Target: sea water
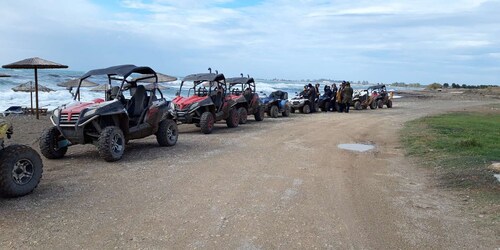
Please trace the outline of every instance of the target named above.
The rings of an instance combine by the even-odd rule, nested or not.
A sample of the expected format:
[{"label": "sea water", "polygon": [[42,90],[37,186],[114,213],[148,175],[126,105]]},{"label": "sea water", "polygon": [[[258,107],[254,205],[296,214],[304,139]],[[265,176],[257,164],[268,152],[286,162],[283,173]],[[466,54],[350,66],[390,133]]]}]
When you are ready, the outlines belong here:
[{"label": "sea water", "polygon": [[[85,72],[67,70],[49,69],[40,69],[38,72],[38,83],[55,90],[51,92],[39,92],[39,108],[46,108],[50,111],[54,109],[58,106],[72,101],[72,95],[66,88],[57,86],[56,84],[81,77]],[[34,69],[0,69],[0,73],[11,75],[11,77],[0,77],[0,112],[11,106],[17,106],[30,107],[30,92],[15,92],[11,89],[20,84],[30,81],[34,81]],[[279,90],[288,92],[291,99],[296,93],[302,91],[304,85],[312,82],[313,86],[316,82],[279,80],[263,80],[256,78],[256,86],[257,90],[261,95],[265,94],[269,94],[274,91]],[[168,101],[173,99],[180,86],[181,80],[168,83],[161,83],[168,88],[161,91]],[[81,89],[81,101],[89,101],[98,98],[104,98],[104,92],[98,92],[90,91],[91,87]],[[106,84],[107,78],[102,76],[89,79],[99,84]],[[366,89],[368,85],[360,85],[352,84],[353,89]],[[321,84],[320,91],[323,91],[324,84],[332,84],[329,82],[318,82]],[[35,106],[35,96],[33,92],[33,106]],[[183,86],[183,92],[188,89]],[[172,74],[169,72],[163,72],[161,73]],[[235,76],[225,76],[229,78]],[[179,80],[183,78],[178,76]]]}]

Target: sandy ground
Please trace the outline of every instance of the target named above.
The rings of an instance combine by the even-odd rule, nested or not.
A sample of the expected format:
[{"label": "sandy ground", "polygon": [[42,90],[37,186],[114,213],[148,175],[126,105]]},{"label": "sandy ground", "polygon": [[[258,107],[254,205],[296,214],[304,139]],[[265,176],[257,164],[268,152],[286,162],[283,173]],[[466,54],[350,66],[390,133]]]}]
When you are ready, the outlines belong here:
[{"label": "sandy ground", "polygon": [[[114,248],[227,249],[315,249],[458,249],[494,249],[500,247],[497,225],[481,219],[467,208],[473,202],[452,191],[440,188],[432,171],[420,167],[416,161],[406,158],[398,137],[404,122],[427,115],[456,110],[475,110],[479,106],[500,101],[485,96],[465,97],[458,93],[411,93],[396,101],[393,109],[354,111],[349,114],[325,113],[308,115],[294,114],[290,118],[268,119],[258,123],[249,118],[250,123],[231,130],[221,123],[212,135],[202,135],[194,125],[182,125],[179,140],[175,147],[159,148],[154,137],[133,141],[128,145],[124,159],[116,163],[107,163],[99,158],[94,146],[77,146],[70,148],[66,157],[60,160],[44,159],[45,169],[41,184],[32,195],[16,199],[0,199],[0,248],[66,249],[71,248],[106,249]],[[50,124],[47,119],[38,122],[20,117],[12,120],[16,127],[14,141],[33,145],[38,150],[36,138],[42,128]],[[336,146],[341,143],[373,143],[376,147],[371,152],[360,153],[343,150]]]}]

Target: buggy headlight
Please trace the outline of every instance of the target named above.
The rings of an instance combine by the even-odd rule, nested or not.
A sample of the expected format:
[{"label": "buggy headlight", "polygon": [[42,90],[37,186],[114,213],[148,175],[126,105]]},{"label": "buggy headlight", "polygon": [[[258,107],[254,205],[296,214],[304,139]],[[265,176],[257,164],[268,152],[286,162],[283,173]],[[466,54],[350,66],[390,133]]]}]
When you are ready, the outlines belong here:
[{"label": "buggy headlight", "polygon": [[85,117],[89,117],[94,115],[96,113],[96,109],[90,109],[92,110],[87,110],[84,114],[83,116]]},{"label": "buggy headlight", "polygon": [[173,101],[171,101],[169,105],[170,109],[174,109],[173,110],[175,109],[175,105]]},{"label": "buggy headlight", "polygon": [[197,102],[195,103],[193,103],[190,107],[190,109],[196,109],[199,105],[199,103]]}]

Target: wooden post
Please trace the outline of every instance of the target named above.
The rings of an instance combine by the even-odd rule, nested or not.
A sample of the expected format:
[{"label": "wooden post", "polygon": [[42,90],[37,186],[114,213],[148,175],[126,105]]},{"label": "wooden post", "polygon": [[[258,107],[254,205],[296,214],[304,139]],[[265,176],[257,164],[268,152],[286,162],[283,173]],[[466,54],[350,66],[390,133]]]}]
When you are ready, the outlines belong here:
[{"label": "wooden post", "polygon": [[36,107],[36,119],[39,119],[39,110],[38,93],[38,81],[37,68],[35,66],[35,91]]}]

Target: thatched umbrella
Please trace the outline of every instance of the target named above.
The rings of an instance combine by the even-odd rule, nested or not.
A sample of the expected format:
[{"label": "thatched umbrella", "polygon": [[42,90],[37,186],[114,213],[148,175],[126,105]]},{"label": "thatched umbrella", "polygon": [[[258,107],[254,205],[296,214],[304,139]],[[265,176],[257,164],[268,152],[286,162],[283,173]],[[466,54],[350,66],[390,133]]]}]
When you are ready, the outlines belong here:
[{"label": "thatched umbrella", "polygon": [[36,57],[32,58],[30,58],[2,66],[3,68],[18,69],[34,69],[35,85],[36,110],[36,118],[39,119],[39,113],[38,90],[38,69],[42,69],[63,68],[68,68],[68,66],[60,64],[46,60]]},{"label": "thatched umbrella", "polygon": [[89,90],[91,91],[95,91],[97,92],[102,91],[106,91],[110,89],[109,86],[109,84],[104,84],[100,85]]},{"label": "thatched umbrella", "polygon": [[[78,87],[80,80],[81,79],[73,79],[65,82],[59,83],[58,82],[57,86],[64,87]],[[88,80],[83,80],[81,86],[82,87],[94,87],[100,85],[96,83]]]},{"label": "thatched umbrella", "polygon": [[[132,79],[131,82],[138,82],[153,83],[155,82],[155,78],[151,76],[154,76],[152,75],[143,75],[143,76]],[[160,83],[163,82],[169,82],[177,80],[177,78],[173,76],[171,76],[164,74],[160,73],[156,73],[158,78],[158,81],[156,81]],[[150,78],[149,78],[146,77],[152,77]],[[145,78],[146,78],[148,79],[142,79]]]},{"label": "thatched umbrella", "polygon": [[[35,92],[35,88],[32,81],[31,81],[24,83],[12,88],[13,91],[18,92],[30,92],[30,98],[31,106],[31,110],[33,110],[33,92]],[[38,85],[38,91],[46,92],[50,92],[55,90],[49,88],[42,85]]]},{"label": "thatched umbrella", "polygon": [[[78,87],[80,82],[80,79],[73,79],[65,82],[59,83],[56,85],[62,87],[66,87],[66,88],[73,97],[74,95],[75,94],[71,92],[74,87]],[[81,87],[94,87],[100,85],[96,83],[88,80],[83,80],[80,86]]]},{"label": "thatched umbrella", "polygon": [[169,88],[167,87],[159,84],[151,83],[146,85],[145,84],[145,88],[146,90],[150,90],[150,91],[156,88],[156,89],[163,90]]}]

